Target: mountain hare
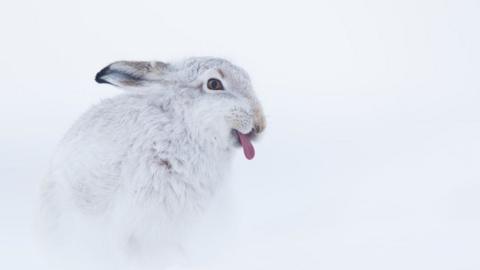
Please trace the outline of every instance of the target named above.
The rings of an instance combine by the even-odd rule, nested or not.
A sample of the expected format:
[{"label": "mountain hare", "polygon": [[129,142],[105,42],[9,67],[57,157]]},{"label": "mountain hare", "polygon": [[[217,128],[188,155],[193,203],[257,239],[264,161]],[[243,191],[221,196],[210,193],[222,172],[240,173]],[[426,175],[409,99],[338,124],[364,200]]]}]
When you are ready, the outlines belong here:
[{"label": "mountain hare", "polygon": [[[226,176],[234,150],[241,147],[247,159],[252,159],[256,153],[251,142],[265,129],[265,120],[261,106],[254,93],[249,77],[245,71],[225,60],[217,58],[191,58],[178,63],[118,61],[104,68],[96,76],[96,82],[110,84],[124,89],[126,93],[103,101],[89,110],[73,125],[59,145],[42,188],[42,207],[47,229],[59,235],[57,239],[68,240],[79,234],[80,238],[75,242],[90,241],[104,247],[107,239],[115,239],[114,246],[134,250],[139,250],[155,243],[172,243],[177,240],[174,231],[192,223],[192,218],[205,209]],[[97,235],[93,234],[94,228],[102,228]]]}]

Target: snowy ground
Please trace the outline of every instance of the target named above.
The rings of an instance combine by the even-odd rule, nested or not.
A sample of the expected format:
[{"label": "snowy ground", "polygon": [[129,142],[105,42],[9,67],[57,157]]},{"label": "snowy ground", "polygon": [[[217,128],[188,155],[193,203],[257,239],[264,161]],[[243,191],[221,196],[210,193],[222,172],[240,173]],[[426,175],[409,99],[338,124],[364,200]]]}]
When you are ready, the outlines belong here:
[{"label": "snowy ground", "polygon": [[142,1],[80,1],[76,3],[24,0],[2,4],[0,10],[0,85],[1,89],[0,110],[0,269],[50,269],[34,244],[32,223],[38,187],[56,143],[75,119],[93,103],[116,94],[118,90],[94,83],[93,76],[104,65],[118,59],[146,59],[171,60],[193,55],[214,55],[228,58],[250,71],[270,123],[264,140],[257,144],[257,158],[248,162],[238,152],[231,181],[234,192],[231,229],[218,228],[219,242],[209,243],[198,269],[480,269],[480,37],[480,3],[475,1],[295,1],[290,3],[245,1],[234,3],[207,1],[166,3]]}]

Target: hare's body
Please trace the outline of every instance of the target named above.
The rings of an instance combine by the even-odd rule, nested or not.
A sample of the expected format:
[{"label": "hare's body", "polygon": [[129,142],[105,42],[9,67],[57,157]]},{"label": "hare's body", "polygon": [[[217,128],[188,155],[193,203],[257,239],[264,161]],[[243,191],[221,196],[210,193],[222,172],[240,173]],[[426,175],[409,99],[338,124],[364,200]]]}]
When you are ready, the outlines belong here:
[{"label": "hare's body", "polygon": [[[246,133],[253,128],[258,128],[259,119],[264,120],[254,96],[238,95],[238,100],[228,97],[219,99],[218,94],[207,94],[192,83],[193,79],[177,80],[169,88],[161,86],[161,91],[153,91],[151,86],[145,94],[125,94],[102,102],[88,111],[74,124],[60,144],[43,187],[42,196],[47,225],[50,230],[63,232],[62,238],[69,238],[74,233],[72,227],[88,231],[93,223],[98,224],[120,243],[128,244],[171,240],[170,230],[177,229],[190,222],[193,217],[204,209],[224,179],[238,138],[232,135],[232,129]],[[232,65],[222,60],[215,60],[216,65],[226,65],[224,69]],[[182,69],[190,65],[182,64]]]}]

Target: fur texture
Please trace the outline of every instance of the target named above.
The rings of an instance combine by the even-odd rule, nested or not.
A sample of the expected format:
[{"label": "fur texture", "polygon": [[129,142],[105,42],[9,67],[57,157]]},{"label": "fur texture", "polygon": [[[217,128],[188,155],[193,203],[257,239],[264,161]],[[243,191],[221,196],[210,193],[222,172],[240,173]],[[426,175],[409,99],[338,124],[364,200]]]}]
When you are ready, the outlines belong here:
[{"label": "fur texture", "polygon": [[[115,85],[128,92],[104,101],[88,110],[71,128],[61,142],[52,162],[51,167],[42,187],[42,204],[45,224],[49,231],[57,233],[62,240],[69,240],[77,230],[89,231],[96,223],[117,245],[132,249],[155,243],[175,242],[172,231],[192,224],[194,217],[205,209],[227,174],[233,151],[238,148],[238,140],[233,130],[248,134],[252,139],[265,128],[265,121],[260,104],[254,94],[249,77],[243,70],[222,59],[214,58],[193,58],[177,63],[116,61],[97,74],[97,82]],[[209,90],[206,82],[211,78],[220,79],[225,90]]]}]

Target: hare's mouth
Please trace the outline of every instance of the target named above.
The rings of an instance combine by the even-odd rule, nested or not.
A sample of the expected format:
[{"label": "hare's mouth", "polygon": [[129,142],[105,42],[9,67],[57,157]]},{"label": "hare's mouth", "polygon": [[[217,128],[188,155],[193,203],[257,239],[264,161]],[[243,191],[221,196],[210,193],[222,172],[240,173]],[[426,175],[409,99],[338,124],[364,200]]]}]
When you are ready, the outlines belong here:
[{"label": "hare's mouth", "polygon": [[232,130],[232,134],[236,139],[236,145],[242,147],[244,152],[245,157],[249,160],[253,159],[255,155],[255,150],[251,141],[256,138],[256,134],[254,130],[246,134],[244,134],[237,130]]}]

